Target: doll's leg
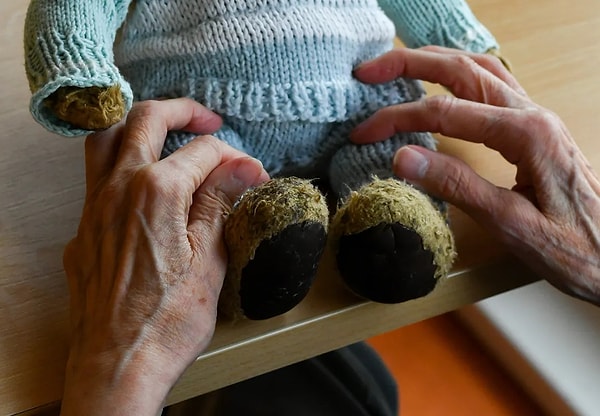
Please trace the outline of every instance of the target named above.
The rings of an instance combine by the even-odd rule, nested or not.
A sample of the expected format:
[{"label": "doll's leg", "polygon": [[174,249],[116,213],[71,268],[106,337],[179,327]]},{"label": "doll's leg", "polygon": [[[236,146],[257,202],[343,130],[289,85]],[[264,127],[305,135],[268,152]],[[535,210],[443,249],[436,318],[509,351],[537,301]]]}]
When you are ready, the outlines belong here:
[{"label": "doll's leg", "polygon": [[[252,319],[266,319],[286,312],[298,304],[306,295],[313,281],[319,261],[325,246],[328,221],[328,210],[323,196],[308,180],[282,178],[270,181],[263,185],[247,191],[235,205],[227,220],[225,228],[225,240],[228,250],[229,265],[219,300],[220,315],[235,319],[241,316]],[[278,153],[276,148],[269,159],[269,141],[274,141],[285,126],[246,124],[239,120],[226,124],[214,135],[232,146],[262,160],[271,175],[283,165],[274,155]],[[170,132],[161,155],[166,157],[193,139],[195,135],[183,132]],[[245,132],[242,138],[237,131]]]},{"label": "doll's leg", "polygon": [[396,303],[424,296],[433,290],[439,280],[447,274],[454,258],[454,247],[453,238],[442,209],[443,203],[435,203],[426,195],[402,181],[392,178],[392,158],[398,147],[411,143],[434,149],[433,137],[424,133],[412,133],[396,136],[385,142],[364,146],[348,145],[341,149],[332,160],[331,171],[332,187],[340,194],[348,196],[338,210],[331,224],[331,237],[334,243],[338,268],[345,283],[354,293],[371,300],[384,303]]},{"label": "doll's leg", "polygon": [[[241,316],[252,319],[265,319],[282,314],[293,308],[306,296],[314,278],[325,246],[329,212],[325,199],[319,190],[308,180],[295,177],[279,177],[246,192],[235,206],[226,223],[225,238],[229,253],[229,266],[219,302],[219,308],[222,315],[234,318]],[[261,123],[236,120],[230,125],[243,134],[243,141],[253,156],[259,158],[271,174],[280,174],[286,170],[296,172],[307,167],[309,160],[304,160],[297,148],[308,147],[310,152],[309,139],[320,133],[326,126],[297,123]]]},{"label": "doll's leg", "polygon": [[329,182],[334,193],[340,198],[346,197],[349,193],[372,181],[374,177],[385,179],[393,176],[392,167],[393,157],[397,149],[405,145],[412,144],[421,146],[431,149],[435,149],[435,140],[429,133],[405,133],[384,141],[366,145],[358,145],[348,144],[339,149],[333,157],[329,169]]},{"label": "doll's leg", "polygon": [[[168,133],[162,152],[161,157],[163,158],[169,155],[188,143],[196,137],[196,134],[180,131],[173,131]],[[243,143],[241,138],[237,132],[228,125],[223,125],[219,131],[213,135],[236,149],[249,153],[248,152]]]},{"label": "doll's leg", "polygon": [[310,181],[290,177],[273,179],[245,193],[228,218],[225,227],[225,238],[229,254],[229,266],[219,302],[219,309],[222,314],[234,318],[241,316],[251,319],[267,319],[289,311],[305,297],[315,277],[318,265],[325,246],[328,223],[328,209],[324,197]]}]

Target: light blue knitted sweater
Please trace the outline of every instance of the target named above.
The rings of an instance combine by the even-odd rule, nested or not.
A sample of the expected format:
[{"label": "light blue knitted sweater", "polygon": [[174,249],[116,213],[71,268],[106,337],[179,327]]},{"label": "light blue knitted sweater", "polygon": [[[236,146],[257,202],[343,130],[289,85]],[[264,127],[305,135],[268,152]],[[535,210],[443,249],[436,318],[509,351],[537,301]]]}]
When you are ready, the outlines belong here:
[{"label": "light blue knitted sweater", "polygon": [[[302,0],[86,0],[32,0],[28,10],[25,31],[25,64],[32,94],[30,110],[36,120],[51,131],[67,136],[88,134],[55,118],[44,104],[44,100],[61,86],[101,86],[120,85],[128,106],[135,100],[162,97],[190,96],[222,115],[240,121],[274,123],[340,123],[374,111],[382,106],[419,98],[421,91],[411,83],[370,86],[359,83],[352,76],[353,67],[392,48],[395,34],[409,47],[435,44],[483,53],[497,45],[495,39],[476,19],[463,0]],[[244,138],[228,139],[234,146]],[[230,137],[225,129],[222,137]]]}]

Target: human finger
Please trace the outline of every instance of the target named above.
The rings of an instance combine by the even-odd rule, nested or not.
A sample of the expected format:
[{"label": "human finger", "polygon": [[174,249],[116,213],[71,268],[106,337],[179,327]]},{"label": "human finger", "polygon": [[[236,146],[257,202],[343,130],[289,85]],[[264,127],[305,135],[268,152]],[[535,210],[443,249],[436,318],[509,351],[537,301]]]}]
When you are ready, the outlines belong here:
[{"label": "human finger", "polygon": [[[516,163],[526,150],[531,135],[529,130],[536,117],[545,117],[538,111],[533,109],[529,111],[499,107],[463,100],[450,96],[440,95],[417,101],[383,108],[361,123],[351,133],[351,140],[356,143],[363,144],[376,142],[384,140],[399,132],[414,131],[426,131],[485,145],[500,152],[511,163]],[[507,136],[514,139],[506,140]]]},{"label": "human finger", "polygon": [[161,172],[164,172],[177,181],[180,185],[184,185],[182,192],[190,195],[198,189],[206,179],[211,172],[220,165],[234,159],[249,156],[245,153],[240,151],[228,145],[222,141],[210,135],[199,136],[166,158],[160,161],[157,165]]},{"label": "human finger", "polygon": [[[185,227],[188,223],[193,204],[204,183],[210,176],[212,172],[230,161],[241,158],[249,158],[246,154],[231,147],[219,140],[211,136],[199,136],[191,142],[179,149],[168,157],[158,162],[145,166],[135,174],[140,184],[137,188],[144,189],[150,187],[152,193],[160,192],[159,196],[146,196],[146,191],[141,196],[152,199],[153,204],[144,203],[144,210],[152,209],[152,221],[148,223],[148,227],[157,235],[167,237],[172,231],[166,224],[178,227]],[[219,176],[223,181],[218,189],[239,186],[232,182],[245,180],[245,177],[230,177],[226,178]],[[185,219],[184,223],[175,224],[173,219]],[[204,218],[210,222],[215,220],[210,218]]]},{"label": "human finger", "polygon": [[93,191],[96,187],[99,180],[107,175],[114,167],[118,155],[122,137],[123,122],[109,128],[109,129],[94,133],[86,137],[85,144],[85,161],[86,183],[86,189],[88,193]]},{"label": "human finger", "polygon": [[518,93],[505,82],[483,67],[467,55],[458,53],[452,54],[444,54],[423,50],[417,50],[405,48],[397,48],[373,60],[362,63],[354,70],[354,76],[362,82],[373,83],[389,82],[399,77],[407,77],[440,84],[448,88],[455,96],[469,100],[498,106],[517,107],[522,107],[529,104],[529,100],[520,93]]},{"label": "human finger", "polygon": [[[270,179],[259,160],[249,157],[241,157],[232,159],[220,165],[211,172],[194,195],[194,200],[189,212],[188,230],[195,247],[199,250],[217,250],[222,239],[222,227],[234,204],[245,191],[251,187],[257,186]],[[211,254],[209,258],[216,258]]]},{"label": "human finger", "polygon": [[118,158],[117,164],[124,167],[155,162],[158,160],[168,131],[173,130],[182,130],[198,134],[205,134],[212,133],[220,128],[222,121],[219,116],[197,102],[187,98],[179,98],[170,100],[158,101],[144,101],[135,104],[128,114],[123,133],[124,137]]},{"label": "human finger", "polygon": [[483,54],[443,47],[435,45],[421,47],[420,50],[437,53],[450,56],[460,54],[467,56],[479,65],[506,83],[517,92],[525,96],[528,95],[524,89],[519,83],[516,78],[512,73],[502,62],[497,56],[488,54]]},{"label": "human finger", "polygon": [[[393,168],[396,175],[419,187],[429,194],[446,201],[457,207],[476,220],[482,225],[494,230],[498,224],[506,228],[515,219],[505,218],[506,206],[511,206],[510,214],[516,211],[524,212],[535,209],[532,203],[521,195],[495,185],[478,175],[473,169],[460,159],[417,146],[409,145],[399,149],[394,157]],[[505,235],[511,234],[505,229]]]}]

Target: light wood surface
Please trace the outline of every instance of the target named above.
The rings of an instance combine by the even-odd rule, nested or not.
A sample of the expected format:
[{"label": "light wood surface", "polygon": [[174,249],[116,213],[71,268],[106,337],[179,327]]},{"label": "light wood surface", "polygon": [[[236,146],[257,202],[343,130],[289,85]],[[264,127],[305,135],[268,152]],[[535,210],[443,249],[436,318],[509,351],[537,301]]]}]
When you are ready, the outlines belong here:
[{"label": "light wood surface", "polygon": [[[23,71],[22,30],[26,0],[0,2],[0,84],[2,88],[0,107],[0,324],[0,415],[30,411],[60,399],[68,339],[68,299],[61,262],[62,248],[76,230],[84,194],[82,140],[53,136],[34,123],[27,110],[29,94]],[[536,280],[534,276],[510,257],[472,221],[457,211],[452,211],[452,224],[458,243],[459,259],[449,280],[428,297],[398,305],[390,306],[361,302],[346,293],[337,280],[329,254],[324,261],[315,287],[301,305],[284,316],[261,322],[219,323],[214,340],[208,350],[184,375],[169,397],[170,404],[391,329],[427,318]],[[561,115],[596,170],[600,167],[600,141],[596,138],[600,89],[600,1],[581,0],[574,4],[565,0],[470,0],[473,10],[500,40],[504,54],[512,61],[515,73],[532,97]],[[461,157],[487,178],[500,185],[509,186],[513,183],[514,170],[498,156],[480,146],[442,138],[441,150]]]}]

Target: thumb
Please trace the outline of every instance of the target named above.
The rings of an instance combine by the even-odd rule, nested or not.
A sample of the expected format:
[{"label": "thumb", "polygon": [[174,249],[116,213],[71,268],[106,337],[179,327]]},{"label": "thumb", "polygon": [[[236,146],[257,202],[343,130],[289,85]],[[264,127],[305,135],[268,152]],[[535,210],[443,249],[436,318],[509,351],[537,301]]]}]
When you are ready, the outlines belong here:
[{"label": "thumb", "polygon": [[476,219],[485,220],[491,217],[495,209],[503,205],[503,196],[500,189],[480,176],[464,162],[456,158],[417,146],[404,146],[398,150],[394,157],[393,168],[396,175],[421,188],[428,194],[446,201],[454,205]]},{"label": "thumb", "polygon": [[[240,157],[228,161],[220,165],[209,174],[194,195],[194,201],[190,208],[188,230],[193,233],[197,233],[205,239],[210,236],[216,239],[221,238],[223,221],[241,195],[249,188],[260,184],[270,179],[259,160],[249,157]],[[209,246],[215,242],[203,241],[204,245]]]}]

